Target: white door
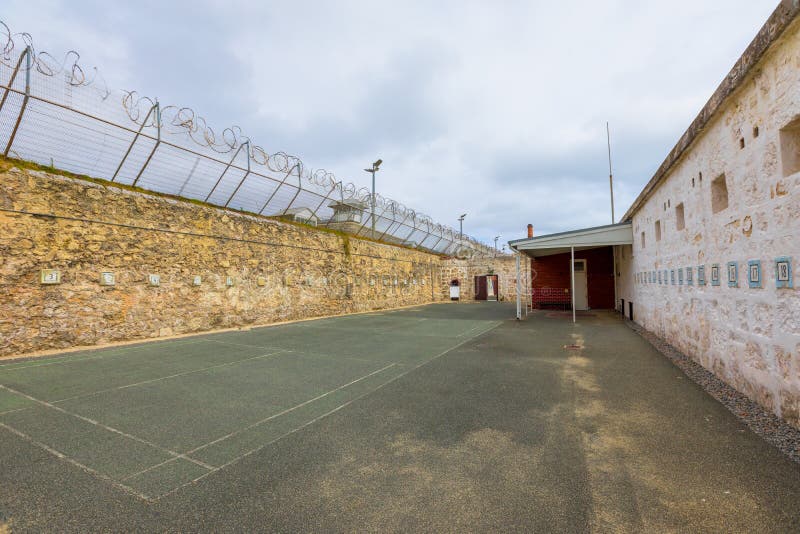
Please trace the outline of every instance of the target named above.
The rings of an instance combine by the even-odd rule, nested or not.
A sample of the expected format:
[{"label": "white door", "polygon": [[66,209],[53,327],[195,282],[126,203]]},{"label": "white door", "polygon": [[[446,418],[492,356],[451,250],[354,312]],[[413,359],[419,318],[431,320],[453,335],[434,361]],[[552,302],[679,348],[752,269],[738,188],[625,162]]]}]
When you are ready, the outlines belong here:
[{"label": "white door", "polygon": [[588,290],[586,268],[586,260],[574,260],[574,272],[575,286],[574,290],[575,302],[575,310],[588,310]]}]

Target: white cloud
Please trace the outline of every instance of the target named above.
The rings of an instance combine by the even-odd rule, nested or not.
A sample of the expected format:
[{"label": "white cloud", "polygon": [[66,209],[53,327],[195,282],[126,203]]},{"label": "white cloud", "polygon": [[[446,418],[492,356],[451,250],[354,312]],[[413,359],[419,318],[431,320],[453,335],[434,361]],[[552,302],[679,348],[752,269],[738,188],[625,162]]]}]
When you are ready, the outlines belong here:
[{"label": "white cloud", "polygon": [[222,2],[145,3],[136,8],[101,2],[9,0],[0,11],[14,31],[28,31],[48,47],[80,49],[112,79],[146,94],[167,95],[175,104],[191,104],[221,127],[236,123],[267,150],[283,150],[301,156],[309,166],[331,169],[340,178],[366,185],[368,177],[361,169],[380,155],[385,162],[378,176],[379,191],[454,227],[459,213],[469,212],[464,229],[488,241],[498,233],[509,239],[522,235],[528,221],[544,232],[609,222],[605,149],[605,120],[612,123],[618,215],[623,213],[775,7],[775,0],[676,0],[668,5],[628,0],[593,1],[415,2],[364,1]]}]

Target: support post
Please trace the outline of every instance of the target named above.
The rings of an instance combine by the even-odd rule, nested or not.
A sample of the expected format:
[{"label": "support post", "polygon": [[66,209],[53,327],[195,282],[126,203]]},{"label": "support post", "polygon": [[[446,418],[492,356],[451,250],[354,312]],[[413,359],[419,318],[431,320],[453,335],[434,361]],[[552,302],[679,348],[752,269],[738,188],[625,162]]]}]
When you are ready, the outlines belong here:
[{"label": "support post", "polygon": [[430,250],[435,251],[436,247],[444,238],[444,234],[442,232],[442,234],[436,242],[430,249]]},{"label": "support post", "polygon": [[200,159],[198,156],[195,161],[193,166],[189,174],[183,183],[180,189],[179,188],[178,196],[182,196],[184,189],[191,179],[199,163]]},{"label": "support post", "polygon": [[139,129],[134,137],[125,154],[119,164],[116,170],[111,179],[111,182],[114,182],[132,149],[139,137],[149,118],[152,113],[157,107],[159,103],[155,103],[150,109],[142,122]]},{"label": "support post", "polygon": [[[229,169],[233,164],[235,160],[245,143],[244,143],[239,146],[231,159],[216,182],[207,196],[203,201],[207,203],[221,182],[223,178]],[[249,159],[249,153],[248,155],[248,161]]]},{"label": "support post", "polygon": [[285,215],[292,206],[294,202],[299,195],[302,190],[302,179],[300,175],[300,173],[298,173],[298,182],[297,191],[296,191],[294,196],[282,213],[282,215]]},{"label": "support post", "polygon": [[[379,240],[382,240],[385,236],[391,229],[394,224],[395,224],[396,221],[393,217],[392,221],[384,233],[380,236]],[[399,229],[404,224],[407,219],[409,215],[407,213],[403,220],[399,223],[398,228]]]},{"label": "support post", "polygon": [[250,155],[250,142],[249,140],[242,144],[242,147],[247,145],[246,155],[247,161],[247,170],[245,174],[237,186],[224,205],[227,208],[234,197],[236,195],[250,173],[251,172]]},{"label": "support post", "polygon": [[522,316],[521,309],[521,290],[520,286],[521,282],[521,253],[518,251],[516,251],[516,316],[517,320],[521,320]]},{"label": "support post", "polygon": [[[617,308],[618,299],[617,290],[617,270],[616,257],[617,253],[616,246],[612,246],[613,270],[614,292],[614,303],[615,311]],[[624,314],[624,309],[623,312]]]},{"label": "support post", "polygon": [[291,167],[284,178],[272,193],[264,204],[259,212],[257,213],[262,214],[278,191],[285,183],[289,176],[291,176],[292,171],[300,165],[297,163]]},{"label": "support post", "polygon": [[[369,237],[372,239],[376,239],[375,234],[375,220],[374,205],[373,210],[371,215],[372,221],[372,235]],[[366,227],[363,224],[356,233],[355,236],[358,237],[361,233],[361,231]],[[384,207],[384,208],[378,218],[382,217],[385,212],[387,211],[388,207]]]},{"label": "support post", "polygon": [[[11,147],[16,135],[24,113],[30,98],[30,83],[32,63],[32,57],[31,59],[32,50],[30,46],[28,46],[23,53],[26,60],[26,70],[25,93],[19,114],[8,141],[3,154],[4,156],[8,156]],[[3,98],[3,102],[8,93],[8,89]],[[22,61],[22,55],[19,60]],[[11,83],[9,83],[9,88],[11,87]],[[19,67],[18,63],[17,70]]]},{"label": "support post", "polygon": [[143,173],[147,167],[152,158],[155,153],[161,142],[161,118],[160,107],[157,101],[155,105],[156,117],[157,135],[157,139],[156,143],[148,157],[132,184],[132,186],[136,186]]},{"label": "support post", "polygon": [[575,276],[574,265],[575,261],[574,252],[574,246],[571,246],[571,261],[570,265],[571,287],[572,313],[573,319],[573,325],[576,321],[576,311],[575,307],[576,303],[575,298]]},{"label": "support post", "polygon": [[331,193],[333,193],[336,189],[337,185],[341,187],[341,182],[335,182],[332,187],[331,189],[313,211],[312,214],[313,217],[316,217],[316,214],[323,205],[330,197]]},{"label": "support post", "polygon": [[8,85],[5,89],[2,99],[0,99],[0,110],[1,112],[6,100],[8,95],[19,71],[23,58],[25,58],[29,52],[27,47],[26,49],[20,56],[9,80]]}]

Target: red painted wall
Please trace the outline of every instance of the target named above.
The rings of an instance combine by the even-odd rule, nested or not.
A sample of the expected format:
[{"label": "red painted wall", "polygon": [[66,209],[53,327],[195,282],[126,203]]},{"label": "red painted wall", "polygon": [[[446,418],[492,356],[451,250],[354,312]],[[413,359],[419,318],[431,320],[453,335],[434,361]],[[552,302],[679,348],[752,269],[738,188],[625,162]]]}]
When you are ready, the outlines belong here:
[{"label": "red painted wall", "polygon": [[[587,265],[588,305],[592,309],[614,309],[613,251],[611,246],[601,248],[575,252],[575,259],[586,259]],[[532,259],[532,289],[552,288],[561,289],[570,288],[570,254],[566,253]],[[569,293],[565,291],[563,299],[571,299]]]}]

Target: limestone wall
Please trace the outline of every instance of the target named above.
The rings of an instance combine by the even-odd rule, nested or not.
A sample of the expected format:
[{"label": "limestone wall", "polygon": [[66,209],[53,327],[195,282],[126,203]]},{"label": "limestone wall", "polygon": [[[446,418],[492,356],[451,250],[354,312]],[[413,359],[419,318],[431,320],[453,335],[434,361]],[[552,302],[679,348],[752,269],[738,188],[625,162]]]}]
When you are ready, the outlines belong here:
[{"label": "limestone wall", "polygon": [[[500,255],[495,257],[479,257],[467,259],[460,259],[452,258],[442,261],[439,291],[442,299],[449,299],[449,290],[450,282],[455,279],[460,281],[461,301],[473,301],[475,297],[475,285],[474,280],[475,276],[492,274],[498,275],[499,295],[499,301],[516,301],[516,256]],[[530,270],[530,258],[523,257],[521,263],[521,275],[524,281]]]},{"label": "limestone wall", "polygon": [[[800,22],[795,21],[769,50],[677,162],[670,168],[666,178],[633,215],[634,247],[617,247],[621,298],[634,303],[635,321],[661,336],[733,386],[800,428],[800,281],[796,278],[800,263],[800,71]],[[776,259],[786,258],[794,272],[793,288],[776,278]],[[712,282],[713,265],[719,266],[719,283]],[[699,278],[699,268],[704,268],[705,284]],[[756,273],[760,266],[760,280],[749,278]],[[729,280],[729,261],[735,272]]]},{"label": "limestone wall", "polygon": [[[439,257],[404,248],[385,245],[221,209],[37,171],[12,169],[0,161],[0,355],[23,354],[37,350],[161,336],[245,325],[426,303],[440,299]],[[61,283],[50,285],[40,283],[42,269],[59,270]],[[113,273],[114,286],[100,284],[102,272]],[[152,285],[150,275],[159,276],[159,285]]]}]

